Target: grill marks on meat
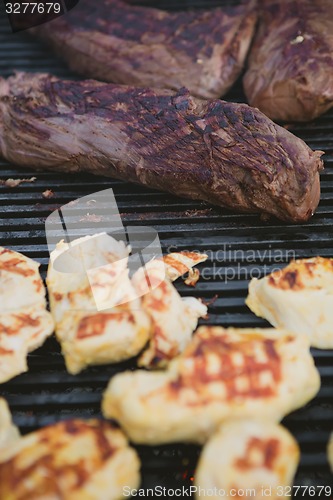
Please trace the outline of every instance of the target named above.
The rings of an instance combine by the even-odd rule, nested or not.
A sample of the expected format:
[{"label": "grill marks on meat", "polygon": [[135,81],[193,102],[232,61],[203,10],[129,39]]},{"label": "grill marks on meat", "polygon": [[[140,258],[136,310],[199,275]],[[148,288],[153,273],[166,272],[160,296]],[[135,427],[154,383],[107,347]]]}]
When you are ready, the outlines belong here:
[{"label": "grill marks on meat", "polygon": [[261,21],[257,35],[249,57],[249,67],[244,78],[244,88],[250,104],[257,107],[271,118],[278,120],[305,121],[310,120],[320,115],[333,106],[333,3],[329,0],[262,0]]},{"label": "grill marks on meat", "polygon": [[72,11],[48,24],[39,26],[31,31],[49,42],[55,50],[69,65],[71,69],[83,75],[109,82],[142,86],[177,89],[186,85],[193,95],[205,98],[220,97],[228,90],[240,74],[254,32],[257,16],[254,6],[255,0],[246,5],[241,6],[177,12],[167,12],[152,8],[128,5],[121,0],[100,0],[96,3],[89,0],[80,0],[79,5]]},{"label": "grill marks on meat", "polygon": [[175,93],[165,90],[140,89],[90,81],[63,81],[48,75],[19,73],[7,80],[0,80],[0,151],[5,158],[21,166],[59,171],[85,171],[138,183],[185,197],[202,200],[241,211],[273,214],[283,220],[300,222],[308,219],[317,207],[320,193],[318,170],[322,169],[321,152],[311,150],[302,140],[275,124],[259,111],[244,104],[235,104],[218,100],[202,101],[192,97],[185,88]]}]

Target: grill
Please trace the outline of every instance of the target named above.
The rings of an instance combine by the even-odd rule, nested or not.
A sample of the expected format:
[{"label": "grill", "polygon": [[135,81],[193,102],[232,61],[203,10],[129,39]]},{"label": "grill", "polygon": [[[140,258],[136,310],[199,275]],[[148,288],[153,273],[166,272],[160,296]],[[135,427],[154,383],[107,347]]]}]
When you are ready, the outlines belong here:
[{"label": "grill", "polygon": [[[291,131],[307,142],[311,148],[325,151],[325,171],[321,174],[322,196],[316,215],[306,224],[294,226],[274,220],[265,223],[256,215],[237,214],[199,202],[182,199],[123,182],[82,174],[68,175],[22,170],[0,159],[0,179],[37,176],[37,181],[12,188],[0,186],[0,244],[24,253],[40,262],[42,274],[45,278],[48,255],[44,229],[45,218],[55,209],[71,200],[110,187],[114,190],[124,224],[153,226],[158,232],[165,252],[169,250],[195,249],[209,252],[209,262],[204,264],[205,272],[195,289],[190,289],[181,282],[175,285],[182,295],[194,295],[208,300],[219,296],[210,306],[209,319],[200,323],[240,327],[268,326],[265,322],[255,317],[247,308],[244,301],[250,276],[262,276],[274,268],[283,266],[292,257],[333,256],[332,243],[333,205],[333,111],[313,122],[290,127]],[[122,370],[136,368],[133,361],[113,365],[91,368],[74,377],[66,372],[58,343],[52,337],[40,349],[29,355],[29,372],[1,386],[1,393],[8,400],[16,423],[24,433],[66,418],[100,416],[100,403],[101,395],[110,377]],[[287,417],[283,422],[300,443],[302,453],[300,466],[295,481],[295,485],[331,485],[331,479],[326,456],[326,446],[329,434],[333,427],[333,351],[312,351],[322,378],[322,387],[317,398],[305,407]],[[156,447],[137,447],[142,461],[143,487],[164,486],[170,488],[190,485],[200,449],[196,446],[179,444]],[[6,18],[2,15],[0,30],[1,53],[0,76],[8,76],[14,69],[51,72],[61,77],[75,77],[48,51],[24,33],[11,34]],[[245,101],[240,81],[225,99],[236,101]],[[50,188],[55,193],[51,199],[44,199],[41,193]]]}]

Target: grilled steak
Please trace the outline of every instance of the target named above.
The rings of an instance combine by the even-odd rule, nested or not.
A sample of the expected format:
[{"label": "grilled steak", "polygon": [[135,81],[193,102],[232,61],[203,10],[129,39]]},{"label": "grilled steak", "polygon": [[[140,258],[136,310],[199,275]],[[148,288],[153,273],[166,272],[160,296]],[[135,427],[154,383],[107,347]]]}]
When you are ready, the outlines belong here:
[{"label": "grilled steak", "polygon": [[228,90],[240,74],[254,31],[257,15],[253,0],[247,5],[212,9],[174,12],[167,12],[152,8],[129,5],[121,0],[82,0],[73,10],[51,22],[37,27],[31,31],[49,42],[58,54],[69,64],[70,68],[83,75],[104,81],[130,85],[177,89],[185,85],[193,95],[205,98],[220,97]]},{"label": "grilled steak", "polygon": [[329,0],[262,0],[261,20],[259,30],[249,57],[249,67],[244,78],[244,86],[247,97],[250,104],[257,107],[271,118],[278,120],[305,121],[313,119],[326,111],[333,106],[333,2]]},{"label": "grilled steak", "polygon": [[318,170],[322,168],[321,152],[311,150],[302,140],[275,124],[259,111],[244,104],[237,104],[217,100],[205,101],[192,97],[185,88],[175,92],[113,85],[94,81],[64,81],[46,74],[19,73],[7,80],[0,80],[0,153],[11,162],[31,168],[70,172],[85,171],[126,180],[194,199],[201,199],[221,206],[234,208],[241,211],[270,213],[284,220],[299,222],[309,218],[317,206],[320,192]]}]

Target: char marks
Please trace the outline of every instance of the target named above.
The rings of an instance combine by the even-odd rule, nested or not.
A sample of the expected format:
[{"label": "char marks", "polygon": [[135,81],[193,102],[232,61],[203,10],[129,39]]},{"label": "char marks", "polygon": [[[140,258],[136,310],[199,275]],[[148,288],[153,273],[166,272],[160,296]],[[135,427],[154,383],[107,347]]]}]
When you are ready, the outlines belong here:
[{"label": "char marks", "polygon": [[[241,211],[271,214],[288,221],[301,222],[309,219],[317,207],[320,195],[319,172],[322,168],[321,152],[311,150],[305,143],[271,121],[257,110],[243,104],[228,103],[219,100],[203,102],[191,96],[186,89],[173,92],[100,83],[95,81],[63,81],[48,75],[19,73],[2,85],[0,93],[1,139],[4,154],[8,160],[24,166],[62,171],[86,171],[131,181],[193,199],[198,199]],[[48,141],[37,141],[39,133],[48,135]]]}]

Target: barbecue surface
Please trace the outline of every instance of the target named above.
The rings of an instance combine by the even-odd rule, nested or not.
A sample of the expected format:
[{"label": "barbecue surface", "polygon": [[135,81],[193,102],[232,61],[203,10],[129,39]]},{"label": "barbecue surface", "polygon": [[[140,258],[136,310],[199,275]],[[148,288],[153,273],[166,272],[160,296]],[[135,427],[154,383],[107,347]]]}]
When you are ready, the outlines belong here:
[{"label": "barbecue surface", "polygon": [[[209,261],[200,266],[204,272],[195,289],[186,286],[180,281],[175,284],[182,295],[193,295],[210,300],[216,293],[219,297],[210,307],[210,318],[202,323],[241,327],[264,326],[268,324],[252,315],[244,304],[251,270],[257,276],[262,276],[277,267],[284,266],[291,257],[333,256],[332,241],[333,207],[333,111],[314,122],[289,128],[312,148],[325,151],[325,171],[321,174],[322,186],[322,200],[316,214],[307,224],[295,226],[275,221],[262,222],[258,216],[237,214],[202,203],[182,199],[130,184],[82,174],[69,175],[50,173],[37,173],[32,170],[21,169],[0,160],[0,179],[38,177],[35,182],[22,184],[15,188],[0,186],[0,244],[21,252],[41,262],[41,272],[45,276],[48,257],[43,221],[53,210],[74,199],[109,187],[113,188],[125,225],[149,225],[157,229],[165,252],[186,249],[208,251]],[[101,394],[111,376],[122,370],[136,367],[134,362],[91,368],[76,376],[67,375],[58,344],[52,337],[43,347],[29,356],[29,372],[0,387],[0,393],[8,400],[16,423],[24,433],[65,418],[100,416],[100,404]],[[300,467],[295,480],[295,485],[332,485],[326,455],[326,445],[330,431],[333,427],[333,351],[312,350],[322,378],[322,388],[317,398],[304,408],[287,417],[283,422],[300,443],[302,454]],[[137,447],[143,463],[143,487],[190,485],[200,449],[194,446],[180,444],[157,447]],[[73,77],[62,63],[24,34],[12,34],[1,11],[0,52],[0,76],[9,76],[14,69],[29,71],[48,71],[61,77]],[[239,84],[227,95],[229,99],[242,103],[245,99]],[[42,193],[50,188],[55,196],[44,199]],[[236,277],[225,282],[234,272]]]}]

